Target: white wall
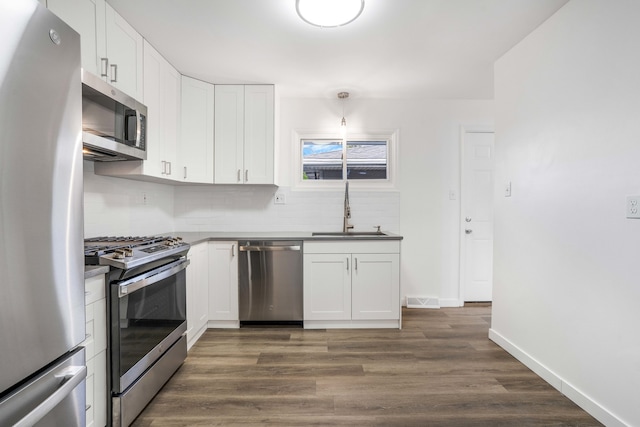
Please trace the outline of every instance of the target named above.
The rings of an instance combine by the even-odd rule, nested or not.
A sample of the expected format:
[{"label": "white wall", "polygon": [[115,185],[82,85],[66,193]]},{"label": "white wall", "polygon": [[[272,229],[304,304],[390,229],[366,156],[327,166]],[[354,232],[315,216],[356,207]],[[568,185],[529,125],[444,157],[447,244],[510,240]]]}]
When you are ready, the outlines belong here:
[{"label": "white wall", "polygon": [[[640,425],[637,390],[640,385],[640,309],[640,220],[625,219],[625,195],[640,194],[640,27],[640,3],[636,0],[573,0],[496,63],[496,188],[494,301],[491,337],[607,425]],[[505,182],[512,181],[512,198],[505,198],[499,190]]]}]

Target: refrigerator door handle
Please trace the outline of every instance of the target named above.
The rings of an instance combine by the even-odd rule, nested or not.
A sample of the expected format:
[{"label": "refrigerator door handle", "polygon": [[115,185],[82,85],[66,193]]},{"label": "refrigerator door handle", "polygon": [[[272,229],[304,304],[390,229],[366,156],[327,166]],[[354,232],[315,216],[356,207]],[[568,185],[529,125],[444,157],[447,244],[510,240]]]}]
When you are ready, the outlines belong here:
[{"label": "refrigerator door handle", "polygon": [[12,427],[25,427],[32,426],[40,420],[52,410],[65,398],[85,379],[87,371],[85,366],[70,366],[65,368],[55,375],[56,379],[60,380],[60,386],[57,390],[19,421]]}]

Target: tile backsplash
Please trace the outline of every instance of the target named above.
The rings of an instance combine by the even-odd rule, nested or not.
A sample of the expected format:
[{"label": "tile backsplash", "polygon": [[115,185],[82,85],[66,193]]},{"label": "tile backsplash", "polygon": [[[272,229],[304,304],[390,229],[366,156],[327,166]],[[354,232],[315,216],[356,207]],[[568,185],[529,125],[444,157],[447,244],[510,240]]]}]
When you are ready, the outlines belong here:
[{"label": "tile backsplash", "polygon": [[174,221],[173,215],[174,207],[174,188],[168,185],[124,179],[100,176],[94,174],[94,162],[84,161],[84,237],[108,236],[151,235],[173,231]]},{"label": "tile backsplash", "polygon": [[[336,231],[342,230],[344,191],[293,191],[287,187],[263,186],[233,186],[217,185],[211,186],[175,187],[175,229],[181,231]],[[351,222],[357,231],[373,231],[375,226],[380,225],[383,230],[399,233],[399,192],[354,191],[350,189],[350,202],[352,215]],[[284,196],[286,204],[274,204],[275,192]]]},{"label": "tile backsplash", "polygon": [[[92,162],[84,161],[84,200],[85,212],[84,225],[86,237],[122,235],[149,235],[169,232],[216,231],[263,232],[284,231],[338,231],[342,229],[344,193],[342,189],[338,191],[294,191],[287,187],[240,185],[175,186],[149,182],[100,176],[94,174]],[[355,190],[351,187],[350,191],[351,221],[357,231],[373,231],[379,224],[384,231],[399,233],[399,191],[385,191]],[[284,196],[286,204],[274,204],[275,192]]]}]

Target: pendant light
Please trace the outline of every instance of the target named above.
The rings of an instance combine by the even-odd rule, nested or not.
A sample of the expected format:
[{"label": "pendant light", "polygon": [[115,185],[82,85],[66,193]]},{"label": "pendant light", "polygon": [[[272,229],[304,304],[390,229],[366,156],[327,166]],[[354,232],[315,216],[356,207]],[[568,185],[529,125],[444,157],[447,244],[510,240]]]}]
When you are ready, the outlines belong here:
[{"label": "pendant light", "polygon": [[340,127],[340,132],[343,139],[346,138],[346,127],[347,125],[344,111],[344,107],[346,99],[350,96],[348,92],[340,92],[337,94],[338,98],[342,100],[342,117]]},{"label": "pendant light", "polygon": [[359,17],[364,8],[364,0],[296,0],[296,10],[301,19],[310,24],[316,26],[323,28],[333,28],[343,26],[349,24]]}]

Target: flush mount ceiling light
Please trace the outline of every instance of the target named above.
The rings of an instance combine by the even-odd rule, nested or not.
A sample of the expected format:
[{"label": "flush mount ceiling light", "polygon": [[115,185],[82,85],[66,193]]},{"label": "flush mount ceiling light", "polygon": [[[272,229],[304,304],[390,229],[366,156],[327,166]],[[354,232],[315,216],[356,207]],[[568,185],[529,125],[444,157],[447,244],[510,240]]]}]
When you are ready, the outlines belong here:
[{"label": "flush mount ceiling light", "polygon": [[340,27],[354,21],[362,12],[364,8],[364,0],[296,0],[296,10],[301,19],[312,25],[324,28]]}]

